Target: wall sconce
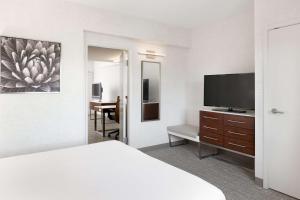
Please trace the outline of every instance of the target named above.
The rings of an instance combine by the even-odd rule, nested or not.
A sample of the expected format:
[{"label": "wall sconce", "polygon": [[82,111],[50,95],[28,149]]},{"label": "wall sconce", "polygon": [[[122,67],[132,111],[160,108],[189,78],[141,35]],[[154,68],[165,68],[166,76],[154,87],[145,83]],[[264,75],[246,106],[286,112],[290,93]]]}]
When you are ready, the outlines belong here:
[{"label": "wall sconce", "polygon": [[155,59],[157,57],[165,57],[165,55],[156,53],[155,51],[151,50],[146,50],[146,52],[140,52],[137,54],[146,56],[146,58],[151,59]]}]

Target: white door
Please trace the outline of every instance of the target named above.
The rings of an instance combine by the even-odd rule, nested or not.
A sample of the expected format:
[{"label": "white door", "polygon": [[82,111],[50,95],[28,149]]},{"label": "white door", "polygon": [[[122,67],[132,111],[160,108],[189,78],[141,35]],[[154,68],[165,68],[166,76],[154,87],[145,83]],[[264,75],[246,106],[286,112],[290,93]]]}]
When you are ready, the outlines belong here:
[{"label": "white door", "polygon": [[120,130],[119,136],[119,140],[125,143],[128,143],[127,132],[127,109],[128,83],[128,56],[126,51],[123,51],[120,57],[120,63],[121,67],[120,74],[120,113],[120,123],[119,132]]},{"label": "white door", "polygon": [[268,63],[264,72],[264,107],[265,139],[264,143],[267,148],[266,158],[267,168],[268,186],[273,189],[300,199],[300,109],[300,25],[294,25],[273,30],[269,32]]}]

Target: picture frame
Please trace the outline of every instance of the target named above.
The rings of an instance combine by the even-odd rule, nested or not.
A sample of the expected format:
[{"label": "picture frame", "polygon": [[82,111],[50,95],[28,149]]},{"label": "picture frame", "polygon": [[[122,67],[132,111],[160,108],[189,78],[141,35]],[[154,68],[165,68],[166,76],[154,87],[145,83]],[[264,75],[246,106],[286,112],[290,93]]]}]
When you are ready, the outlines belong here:
[{"label": "picture frame", "polygon": [[0,36],[0,94],[11,93],[24,93],[31,92],[29,93],[40,92],[60,92],[61,62],[61,43],[47,41],[28,39],[4,36]]}]

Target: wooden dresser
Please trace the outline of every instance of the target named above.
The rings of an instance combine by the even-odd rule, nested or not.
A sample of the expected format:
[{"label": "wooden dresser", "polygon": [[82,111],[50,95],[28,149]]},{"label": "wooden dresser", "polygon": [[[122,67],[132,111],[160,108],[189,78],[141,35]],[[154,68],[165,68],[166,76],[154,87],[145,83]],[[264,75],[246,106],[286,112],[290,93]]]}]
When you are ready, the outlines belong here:
[{"label": "wooden dresser", "polygon": [[211,145],[218,148],[231,151],[248,156],[253,157],[255,156],[255,120],[254,115],[248,114],[240,114],[210,111],[200,111],[200,124],[199,133],[201,144],[206,144]]}]

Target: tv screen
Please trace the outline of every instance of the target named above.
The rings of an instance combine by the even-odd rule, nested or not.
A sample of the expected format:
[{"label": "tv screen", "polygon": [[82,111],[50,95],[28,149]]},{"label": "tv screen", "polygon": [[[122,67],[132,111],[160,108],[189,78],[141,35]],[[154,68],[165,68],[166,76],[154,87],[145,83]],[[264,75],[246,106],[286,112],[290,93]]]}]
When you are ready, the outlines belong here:
[{"label": "tv screen", "polygon": [[102,94],[103,90],[102,85],[101,83],[96,83],[92,85],[92,97],[95,98],[99,98],[101,101],[102,97]]},{"label": "tv screen", "polygon": [[254,73],[247,73],[243,74],[234,74],[212,75],[204,75],[204,106],[225,107],[231,108],[235,108],[250,109],[251,110],[255,108],[255,77]]}]

